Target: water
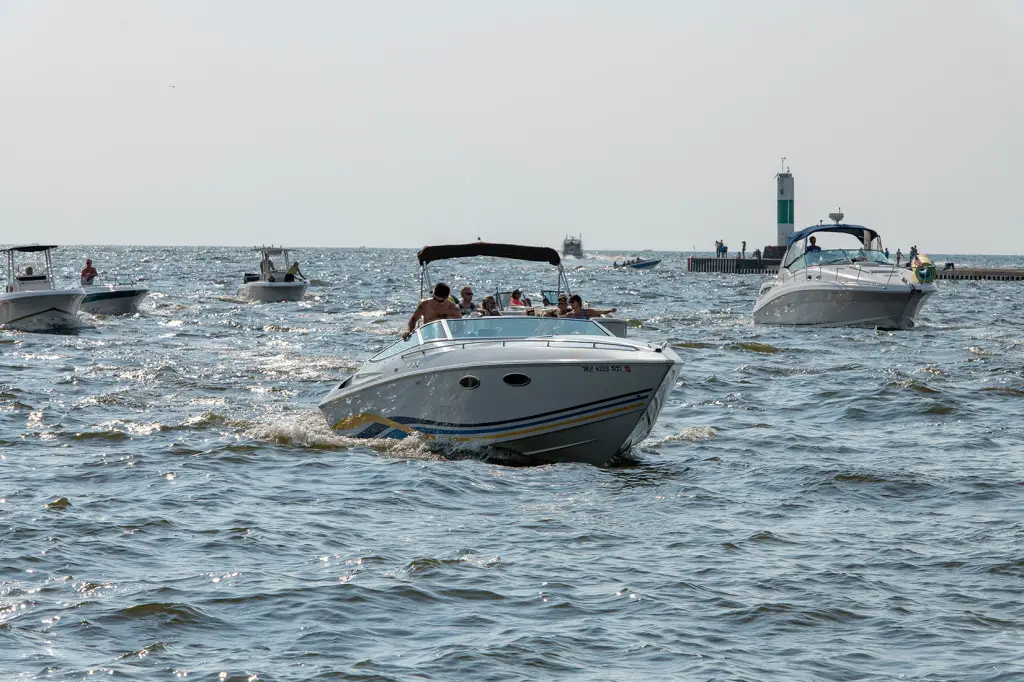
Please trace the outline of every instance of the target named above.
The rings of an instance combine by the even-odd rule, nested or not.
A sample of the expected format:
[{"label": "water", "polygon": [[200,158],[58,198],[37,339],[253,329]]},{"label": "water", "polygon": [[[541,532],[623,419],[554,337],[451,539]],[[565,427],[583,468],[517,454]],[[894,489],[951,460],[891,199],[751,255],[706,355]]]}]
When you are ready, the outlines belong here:
[{"label": "water", "polygon": [[[333,384],[398,332],[419,291],[412,251],[307,250],[298,254],[314,283],[302,303],[256,306],[235,301],[236,284],[255,261],[243,249],[111,248],[58,250],[58,267],[69,281],[83,256],[146,280],[155,292],[136,318],[91,318],[73,335],[0,332],[0,679],[79,680],[102,674],[118,679],[389,679],[1015,680],[1024,678],[1024,484],[1024,426],[1024,343],[1019,282],[943,282],[915,331],[807,330],[751,326],[748,318],[761,278],[686,274],[685,255],[672,254],[653,272],[608,269],[618,254],[568,264],[572,285],[595,305],[614,305],[637,325],[632,335],[675,343],[686,367],[650,439],[622,466],[604,469],[581,465],[522,467],[438,456],[412,440],[378,446],[341,439],[328,432],[315,406]],[[496,281],[534,291],[555,281],[546,264],[438,263],[433,273],[485,293]],[[1010,259],[976,258],[975,265],[1010,265]]]}]

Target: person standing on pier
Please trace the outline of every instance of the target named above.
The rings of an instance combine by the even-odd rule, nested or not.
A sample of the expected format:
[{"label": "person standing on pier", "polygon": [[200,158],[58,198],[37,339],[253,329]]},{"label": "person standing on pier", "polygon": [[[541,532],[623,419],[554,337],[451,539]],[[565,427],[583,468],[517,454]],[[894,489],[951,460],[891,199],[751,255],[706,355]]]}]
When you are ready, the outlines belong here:
[{"label": "person standing on pier", "polygon": [[746,245],[747,244],[745,240],[743,240],[741,246],[741,258],[745,259]]},{"label": "person standing on pier", "polygon": [[902,258],[902,253],[899,247],[896,253],[896,265],[899,266]]}]

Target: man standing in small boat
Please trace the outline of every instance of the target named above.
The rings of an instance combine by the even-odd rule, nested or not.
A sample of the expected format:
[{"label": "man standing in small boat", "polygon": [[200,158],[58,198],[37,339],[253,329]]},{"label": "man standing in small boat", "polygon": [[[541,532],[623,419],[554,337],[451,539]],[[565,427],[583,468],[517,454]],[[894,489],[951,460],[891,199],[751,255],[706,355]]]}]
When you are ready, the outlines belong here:
[{"label": "man standing in small boat", "polygon": [[85,267],[80,274],[80,284],[83,286],[88,286],[93,284],[94,279],[98,276],[98,272],[92,263],[91,259],[87,259]]},{"label": "man standing in small boat", "polygon": [[443,282],[439,282],[435,285],[432,298],[421,301],[410,318],[408,324],[407,330],[402,333],[402,338],[407,339],[414,333],[418,319],[423,318],[423,324],[428,324],[437,320],[446,319],[462,319],[462,314],[458,306],[449,299],[451,291],[449,285]]}]

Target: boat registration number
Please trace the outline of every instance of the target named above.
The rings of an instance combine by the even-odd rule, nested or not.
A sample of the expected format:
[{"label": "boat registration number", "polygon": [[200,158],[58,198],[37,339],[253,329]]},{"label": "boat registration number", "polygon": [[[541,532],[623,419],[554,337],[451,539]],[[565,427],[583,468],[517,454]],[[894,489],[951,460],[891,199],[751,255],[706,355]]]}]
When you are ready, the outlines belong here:
[{"label": "boat registration number", "polygon": [[[597,372],[619,372],[623,371],[623,365],[583,365],[582,367],[583,371],[588,373]],[[627,367],[626,371],[629,371]]]}]

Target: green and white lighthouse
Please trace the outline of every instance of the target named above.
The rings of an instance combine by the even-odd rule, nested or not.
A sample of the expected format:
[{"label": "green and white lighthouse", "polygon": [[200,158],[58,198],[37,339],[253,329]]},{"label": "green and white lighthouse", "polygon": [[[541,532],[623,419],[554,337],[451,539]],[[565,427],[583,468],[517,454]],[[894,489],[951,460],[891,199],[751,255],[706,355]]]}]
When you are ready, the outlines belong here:
[{"label": "green and white lighthouse", "polygon": [[777,245],[784,248],[787,244],[788,236],[794,232],[794,179],[785,163],[785,156],[782,160],[782,170],[777,176]]}]

